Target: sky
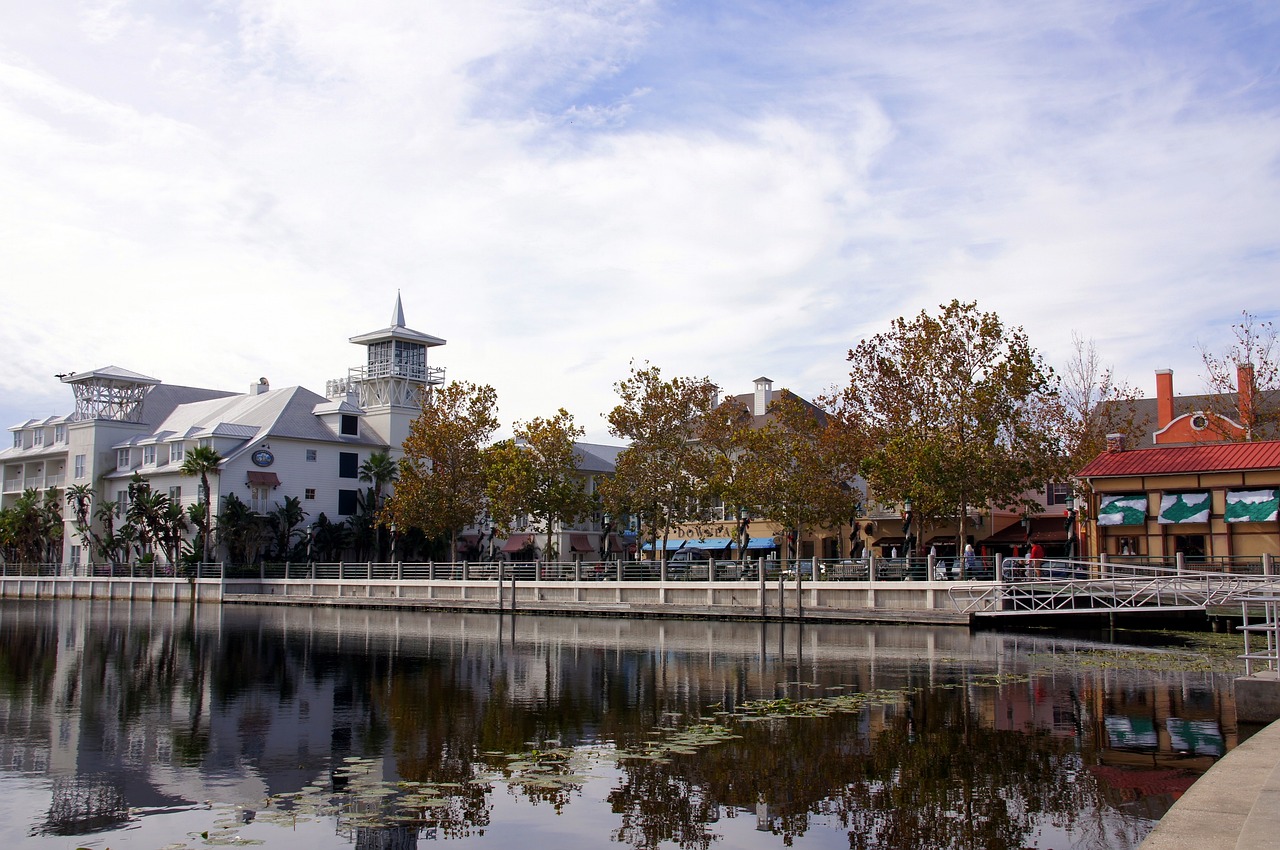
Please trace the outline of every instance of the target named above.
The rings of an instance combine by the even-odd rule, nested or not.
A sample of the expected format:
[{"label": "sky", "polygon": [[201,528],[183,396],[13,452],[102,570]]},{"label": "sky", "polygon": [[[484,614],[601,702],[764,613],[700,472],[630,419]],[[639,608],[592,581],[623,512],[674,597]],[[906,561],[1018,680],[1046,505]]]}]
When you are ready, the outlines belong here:
[{"label": "sky", "polygon": [[505,425],[567,409],[592,441],[611,442],[604,418],[633,362],[655,364],[667,376],[711,377],[726,394],[748,392],[759,375],[809,398],[848,380],[847,351],[891,322],[960,298],[1023,328],[1049,365],[1065,364],[1079,335],[1120,378],[1152,396],[1155,369],[1173,368],[1179,394],[1203,390],[1199,345],[1222,350],[1242,312],[1280,319],[1280,8],[1273,0],[1210,2],[1163,0],[786,1],[436,0],[0,0],[0,418],[5,425],[72,411],[71,391],[53,375],[114,365],[177,384],[244,391],[259,378],[318,391],[364,358],[348,337],[388,325],[399,292],[408,326],[448,341],[429,356],[452,379],[494,386]]}]

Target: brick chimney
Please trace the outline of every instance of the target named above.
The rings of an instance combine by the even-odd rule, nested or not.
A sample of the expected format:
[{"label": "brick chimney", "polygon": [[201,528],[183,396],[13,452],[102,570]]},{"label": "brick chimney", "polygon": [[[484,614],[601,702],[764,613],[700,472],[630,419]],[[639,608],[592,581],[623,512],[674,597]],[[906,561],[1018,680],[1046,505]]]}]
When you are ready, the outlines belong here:
[{"label": "brick chimney", "polygon": [[1112,433],[1106,435],[1106,451],[1109,453],[1118,453],[1124,451],[1125,435],[1121,433]]},{"label": "brick chimney", "polygon": [[1254,372],[1252,363],[1237,363],[1237,384],[1238,406],[1240,422],[1245,428],[1247,435],[1252,431],[1255,393]]},{"label": "brick chimney", "polygon": [[1165,369],[1156,371],[1157,417],[1156,431],[1162,430],[1173,421],[1173,370]]}]

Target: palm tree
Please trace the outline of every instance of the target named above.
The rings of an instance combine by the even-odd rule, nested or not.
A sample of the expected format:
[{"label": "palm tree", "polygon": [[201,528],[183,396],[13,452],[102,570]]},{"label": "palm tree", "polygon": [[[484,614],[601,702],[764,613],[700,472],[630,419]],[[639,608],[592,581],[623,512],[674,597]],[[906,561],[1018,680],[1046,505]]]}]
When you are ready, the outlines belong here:
[{"label": "palm tree", "polygon": [[203,562],[209,562],[212,525],[212,502],[209,484],[209,475],[218,473],[222,458],[215,449],[209,446],[199,446],[186,453],[183,463],[179,470],[181,475],[200,478],[201,484],[201,499],[204,509],[204,521],[201,529],[203,541]]},{"label": "palm tree", "polygon": [[300,498],[293,496],[286,496],[283,503],[267,514],[267,520],[275,536],[275,556],[283,561],[291,557],[294,538],[300,534],[298,528],[309,514],[302,508]]},{"label": "palm tree", "polygon": [[384,524],[383,515],[386,499],[383,491],[386,485],[394,483],[398,478],[399,471],[398,464],[391,458],[387,449],[372,453],[359,469],[359,479],[370,484],[370,497],[366,503],[376,530],[380,550],[381,529]]}]

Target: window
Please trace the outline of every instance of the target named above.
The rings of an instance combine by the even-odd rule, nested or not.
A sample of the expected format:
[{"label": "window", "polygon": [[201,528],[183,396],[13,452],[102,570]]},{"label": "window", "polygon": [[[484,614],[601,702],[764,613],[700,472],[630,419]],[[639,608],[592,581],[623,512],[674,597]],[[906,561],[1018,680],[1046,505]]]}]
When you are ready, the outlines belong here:
[{"label": "window", "polygon": [[171,502],[175,504],[181,504],[181,486],[170,486],[168,490],[168,495]]},{"label": "window", "polygon": [[170,462],[175,463],[181,463],[184,458],[184,445],[180,442],[176,442],[171,445],[170,450]]},{"label": "window", "polygon": [[22,431],[15,431],[13,435],[13,448],[22,448],[23,444]]},{"label": "window", "polygon": [[86,473],[86,456],[83,454],[79,454],[74,457],[74,478],[78,480],[84,478]]},{"label": "window", "polygon": [[70,565],[75,566],[79,565],[81,560],[81,547],[78,545],[71,545],[69,551],[68,561]]},{"label": "window", "polygon": [[356,514],[357,496],[357,490],[338,490],[338,514],[341,516],[350,516]]},{"label": "window", "polygon": [[353,479],[358,478],[358,453],[350,452],[339,452],[339,477]]},{"label": "window", "polygon": [[66,425],[54,425],[54,443],[64,443],[66,440]]},{"label": "window", "polygon": [[117,457],[117,468],[123,470],[129,469],[131,457],[131,453],[129,449],[119,449]]},{"label": "window", "polygon": [[154,465],[156,461],[156,446],[152,445],[148,445],[143,448],[143,461],[144,465]]},{"label": "window", "polygon": [[317,462],[317,449],[307,449],[305,459],[308,462]]},{"label": "window", "polygon": [[212,438],[203,438],[198,441],[199,447],[204,448],[213,448],[213,443]]},{"label": "window", "polygon": [[116,493],[116,514],[118,518],[124,516],[128,506],[128,490],[121,490]]},{"label": "window", "polygon": [[357,436],[359,432],[358,419],[357,415],[347,414],[342,414],[340,424],[340,434],[344,435]]},{"label": "window", "polygon": [[33,433],[33,446],[42,446],[44,443],[44,439],[45,433],[43,428],[37,428]]},{"label": "window", "polygon": [[305,488],[304,493],[304,498],[307,500],[314,500],[316,497],[316,488]]},{"label": "window", "polygon": [[1059,505],[1065,505],[1067,499],[1071,494],[1071,488],[1069,484],[1065,483],[1048,483],[1046,490],[1046,504],[1050,506]]}]

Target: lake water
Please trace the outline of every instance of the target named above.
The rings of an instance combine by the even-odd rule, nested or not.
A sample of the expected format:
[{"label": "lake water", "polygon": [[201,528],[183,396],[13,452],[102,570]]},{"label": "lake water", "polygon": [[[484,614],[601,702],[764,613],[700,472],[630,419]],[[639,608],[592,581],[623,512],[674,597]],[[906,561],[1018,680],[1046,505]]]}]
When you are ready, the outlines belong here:
[{"label": "lake water", "polygon": [[0,848],[187,848],[260,845],[272,848],[403,850],[416,847],[643,848],[1133,848],[1187,786],[1238,740],[1229,674],[1198,652],[922,626],[795,625],[446,614],[374,610],[166,604],[11,601],[0,603]]}]

